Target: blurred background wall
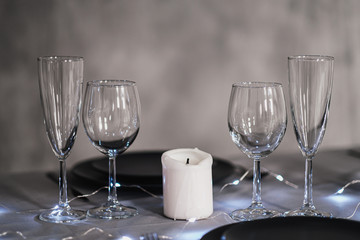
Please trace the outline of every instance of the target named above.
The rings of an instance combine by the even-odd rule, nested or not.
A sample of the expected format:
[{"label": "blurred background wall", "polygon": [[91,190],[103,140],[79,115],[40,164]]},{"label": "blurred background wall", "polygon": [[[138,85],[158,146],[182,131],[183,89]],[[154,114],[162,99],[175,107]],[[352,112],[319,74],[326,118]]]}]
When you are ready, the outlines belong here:
[{"label": "blurred background wall", "polygon": [[[360,1],[354,0],[341,1],[335,0],[221,0],[105,0],[31,0],[0,0],[0,7],[0,144],[0,172],[58,169],[58,164],[46,138],[39,95],[36,57],[43,55],[79,55],[85,58],[85,81],[110,78],[133,80],[137,82],[142,105],[142,121],[139,135],[128,151],[196,147],[222,158],[243,156],[230,139],[227,126],[227,107],[232,83],[239,81],[274,81],[283,83],[288,95],[287,56],[298,54],[316,54],[331,55],[335,57],[335,74],[329,123],[321,149],[359,146],[360,96],[358,92],[360,88]],[[81,122],[76,141],[68,161],[69,167],[78,162],[100,154],[93,148],[86,136]],[[289,114],[288,130],[282,143],[276,151],[300,154],[295,139]]]}]

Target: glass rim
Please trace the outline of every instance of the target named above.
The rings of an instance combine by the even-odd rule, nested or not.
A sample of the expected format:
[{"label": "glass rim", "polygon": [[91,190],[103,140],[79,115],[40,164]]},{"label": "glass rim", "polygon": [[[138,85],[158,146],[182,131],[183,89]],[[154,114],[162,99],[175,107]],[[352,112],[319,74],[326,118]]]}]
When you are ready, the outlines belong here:
[{"label": "glass rim", "polygon": [[255,88],[259,88],[276,87],[281,87],[283,86],[282,83],[276,82],[237,82],[232,84],[232,87],[240,87]]},{"label": "glass rim", "polygon": [[41,56],[37,58],[39,62],[40,61],[47,61],[64,62],[70,62],[83,61],[84,59],[83,57],[79,56],[61,56],[55,55],[53,56]]},{"label": "glass rim", "polygon": [[333,61],[335,58],[333,56],[323,55],[293,55],[288,57],[288,60],[295,60],[312,61],[325,60],[329,61]]},{"label": "glass rim", "polygon": [[96,80],[88,81],[87,84],[89,86],[108,86],[112,87],[119,86],[136,86],[136,82],[130,80],[126,80],[110,79],[104,79],[102,80]]}]

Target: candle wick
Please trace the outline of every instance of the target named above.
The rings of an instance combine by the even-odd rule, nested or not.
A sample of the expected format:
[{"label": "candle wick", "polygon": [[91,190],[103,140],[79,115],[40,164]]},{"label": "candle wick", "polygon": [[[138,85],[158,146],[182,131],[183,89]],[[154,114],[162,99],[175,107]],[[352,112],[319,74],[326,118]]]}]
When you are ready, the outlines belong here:
[{"label": "candle wick", "polygon": [[189,158],[187,158],[186,164],[189,164]]}]

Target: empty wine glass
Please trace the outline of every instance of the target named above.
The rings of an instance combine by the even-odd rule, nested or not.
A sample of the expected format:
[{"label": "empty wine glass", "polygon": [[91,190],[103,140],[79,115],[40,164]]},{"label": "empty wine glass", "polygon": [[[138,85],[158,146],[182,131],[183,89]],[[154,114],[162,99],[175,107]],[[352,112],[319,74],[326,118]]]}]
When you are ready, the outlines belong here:
[{"label": "empty wine glass", "polygon": [[38,63],[39,83],[41,100],[45,123],[47,136],[53,151],[60,162],[59,187],[59,204],[53,209],[41,213],[39,217],[43,221],[59,223],[65,223],[80,220],[86,217],[85,212],[73,209],[68,205],[67,190],[66,167],[66,159],[74,143],[76,137],[79,120],[79,113],[81,105],[83,74],[83,57],[50,56],[48,57],[38,57]]},{"label": "empty wine glass", "polygon": [[97,150],[109,157],[109,177],[108,198],[106,203],[98,207],[88,210],[88,216],[106,219],[118,219],[131,217],[137,215],[138,211],[132,207],[127,207],[120,204],[117,198],[116,185],[116,158],[123,152],[128,149],[135,139],[139,130],[140,120],[139,116],[140,112],[140,104],[136,84],[135,82],[124,80],[100,80],[87,82],[83,112],[83,122],[86,133],[90,140]]},{"label": "empty wine glass", "polygon": [[238,148],[250,158],[254,160],[253,177],[253,193],[251,205],[247,208],[233,211],[230,215],[234,220],[243,221],[273,217],[280,214],[276,211],[266,209],[263,205],[261,199],[261,179],[260,162],[262,158],[266,157],[276,149],[280,143],[286,131],[287,119],[285,102],[282,85],[279,83],[251,82],[233,83],[229,104],[228,113],[228,125],[232,141],[236,144]]},{"label": "empty wine glass", "polygon": [[291,216],[320,216],[322,217],[331,216],[330,213],[321,212],[316,209],[313,203],[312,192],[312,161],[321,143],[324,136],[327,122],[330,103],[332,87],[334,58],[330,56],[320,56],[307,55],[303,56],[292,56],[288,58],[289,81],[290,101],[291,111],[296,138],[301,151],[303,155],[306,159],[305,164],[305,186],[303,206],[300,209],[287,212],[284,215]]}]

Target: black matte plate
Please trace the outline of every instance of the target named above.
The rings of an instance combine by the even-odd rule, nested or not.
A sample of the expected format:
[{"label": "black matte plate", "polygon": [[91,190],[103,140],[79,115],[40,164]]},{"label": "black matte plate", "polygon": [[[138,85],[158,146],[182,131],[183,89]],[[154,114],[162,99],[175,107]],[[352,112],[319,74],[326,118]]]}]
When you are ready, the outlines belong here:
[{"label": "black matte plate", "polygon": [[356,240],[360,240],[360,222],[342,219],[330,218],[308,217],[285,217],[281,218],[274,218],[237,223],[225,229],[220,239],[232,240],[245,239],[257,239],[298,240],[320,239],[333,240],[337,239]]},{"label": "black matte plate", "polygon": [[235,222],[234,224],[230,224],[221,226],[210,231],[203,236],[200,240],[222,240],[221,238],[224,232],[233,225],[236,224]]},{"label": "black matte plate", "polygon": [[[122,184],[134,184],[149,188],[162,188],[162,171],[161,156],[164,151],[146,151],[142,152],[131,152],[120,155],[116,161],[117,181]],[[86,184],[95,188],[108,185],[108,157],[100,157],[87,160],[75,165],[71,171],[72,178],[79,182],[75,185]],[[213,182],[215,183],[231,175],[234,170],[234,166],[228,162],[219,158],[213,157],[213,164],[212,168]]]}]

